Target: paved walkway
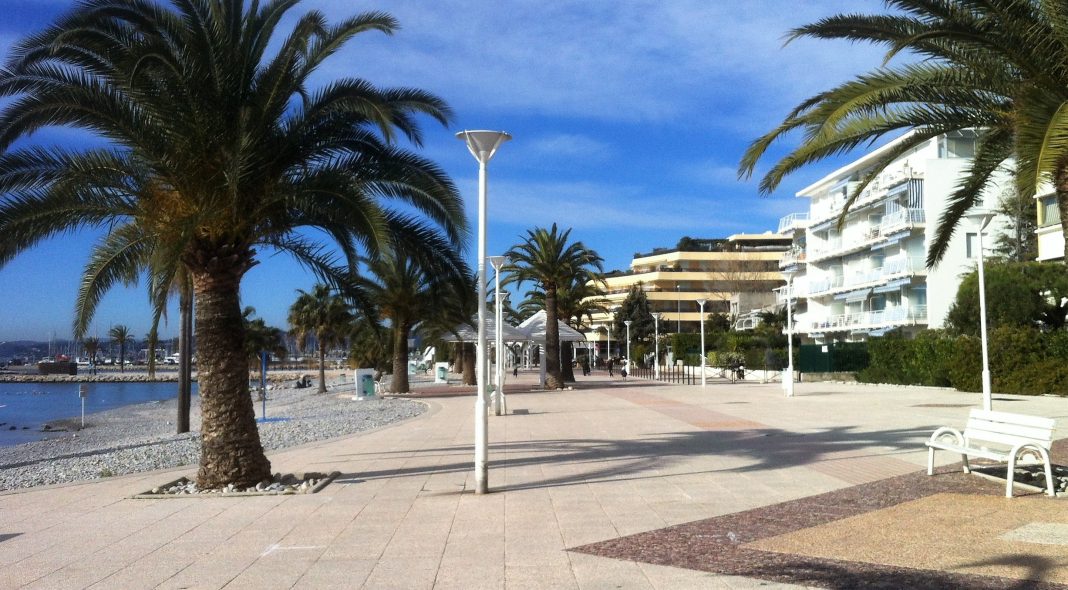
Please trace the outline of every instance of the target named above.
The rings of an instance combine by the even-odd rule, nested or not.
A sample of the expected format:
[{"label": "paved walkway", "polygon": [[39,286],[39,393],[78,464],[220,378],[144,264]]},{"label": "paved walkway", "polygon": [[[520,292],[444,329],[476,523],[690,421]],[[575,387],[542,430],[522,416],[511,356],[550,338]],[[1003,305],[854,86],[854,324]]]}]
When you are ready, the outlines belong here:
[{"label": "paved walkway", "polygon": [[[659,385],[640,380],[608,381],[598,372],[573,391],[509,395],[510,416],[490,417],[490,495],[473,495],[473,397],[429,398],[430,412],[418,418],[376,431],[271,454],[274,471],[340,471],[343,475],[317,494],[304,496],[147,500],[128,497],[193,471],[183,469],[0,494],[0,588],[682,588],[792,587],[757,580],[609,558],[567,550],[579,546],[815,495],[922,469],[927,457],[922,443],[937,425],[960,424],[979,396],[925,388],[799,384],[796,398],[784,399],[778,384]],[[1068,427],[1068,404],[1064,399],[996,396],[995,408],[1054,417]]]}]

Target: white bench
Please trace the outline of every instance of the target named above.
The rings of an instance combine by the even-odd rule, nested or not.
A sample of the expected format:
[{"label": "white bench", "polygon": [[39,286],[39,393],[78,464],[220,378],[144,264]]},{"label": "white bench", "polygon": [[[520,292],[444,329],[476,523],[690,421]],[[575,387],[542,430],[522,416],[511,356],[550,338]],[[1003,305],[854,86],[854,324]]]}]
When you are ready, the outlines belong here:
[{"label": "white bench", "polygon": [[969,456],[999,461],[1007,461],[1006,497],[1013,497],[1014,468],[1020,455],[1028,455],[1044,463],[1048,495],[1055,496],[1049,451],[1052,441],[1055,424],[1054,419],[1012,413],[972,409],[966,426],[963,432],[951,427],[943,427],[936,430],[926,444],[929,448],[928,475],[933,475],[935,449],[961,453],[964,473],[970,473]]}]

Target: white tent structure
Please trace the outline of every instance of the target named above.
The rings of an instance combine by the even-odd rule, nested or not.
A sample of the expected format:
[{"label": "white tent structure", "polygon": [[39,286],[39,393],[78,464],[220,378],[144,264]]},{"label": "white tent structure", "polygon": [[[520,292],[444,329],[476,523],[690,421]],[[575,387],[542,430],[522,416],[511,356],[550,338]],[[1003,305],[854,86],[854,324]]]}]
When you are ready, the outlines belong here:
[{"label": "white tent structure", "polygon": [[[466,324],[462,324],[453,329],[453,333],[449,333],[444,336],[444,340],[450,342],[477,342],[477,328]],[[524,342],[530,340],[530,335],[524,330],[505,323],[502,326],[502,337],[505,342]],[[496,337],[496,326],[493,318],[486,318],[486,333],[487,341],[493,341]]]},{"label": "white tent structure", "polygon": [[[546,341],[546,330],[547,320],[545,311],[541,310],[525,320],[519,326],[520,329],[527,333],[531,342],[541,345],[543,349]],[[572,328],[563,322],[558,320],[559,338],[561,342],[567,342],[586,341],[585,335]],[[545,380],[546,362],[540,363],[540,381],[544,386]]]}]

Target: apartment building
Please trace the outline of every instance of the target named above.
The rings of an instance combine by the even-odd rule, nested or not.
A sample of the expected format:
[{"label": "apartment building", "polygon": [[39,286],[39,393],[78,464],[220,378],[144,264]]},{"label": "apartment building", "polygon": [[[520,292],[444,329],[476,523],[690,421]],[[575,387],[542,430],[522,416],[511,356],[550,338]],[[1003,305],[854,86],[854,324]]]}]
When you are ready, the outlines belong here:
[{"label": "apartment building", "polygon": [[[909,335],[925,328],[940,328],[955,298],[961,275],[974,269],[978,253],[977,228],[966,218],[958,228],[942,262],[930,270],[925,265],[926,255],[945,205],[974,154],[975,135],[968,132],[958,132],[929,140],[897,158],[875,178],[854,203],[840,225],[839,220],[846,200],[881,157],[900,144],[900,138],[833,172],[796,194],[809,200],[808,212],[781,219],[779,232],[793,237],[794,245],[782,261],[782,268],[794,270],[795,330],[816,343],[863,340],[899,328]],[[997,208],[996,198],[1011,181],[1004,173],[988,191],[984,208]],[[997,217],[983,232],[984,249],[988,252],[1003,224]]]},{"label": "apartment building", "polygon": [[[690,239],[680,248],[659,248],[649,253],[635,254],[628,272],[609,273],[606,277],[608,308],[621,305],[634,285],[641,283],[654,314],[660,314],[660,329],[664,332],[698,332],[701,318],[698,300],[705,299],[704,314],[718,313],[734,315],[776,303],[774,289],[784,284],[779,268],[780,257],[792,246],[790,238],[769,232],[761,234],[737,234],[724,239]],[[594,315],[593,324],[606,324],[611,320],[610,313]],[[605,340],[607,335],[591,333],[587,337],[593,340]]]}]

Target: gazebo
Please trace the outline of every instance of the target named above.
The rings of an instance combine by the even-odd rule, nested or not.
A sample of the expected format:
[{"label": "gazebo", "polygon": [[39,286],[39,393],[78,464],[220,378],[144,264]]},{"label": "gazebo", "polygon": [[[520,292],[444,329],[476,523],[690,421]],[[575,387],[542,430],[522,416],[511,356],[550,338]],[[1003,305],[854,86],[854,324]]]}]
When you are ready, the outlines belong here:
[{"label": "gazebo", "polygon": [[[525,320],[518,327],[528,334],[528,341],[541,345],[543,349],[546,341],[545,333],[547,324],[545,311],[541,310]],[[561,342],[567,342],[586,341],[585,335],[572,328],[563,322],[558,320],[559,338]],[[540,380],[543,386],[545,382],[545,364],[543,361],[540,365]]]}]

